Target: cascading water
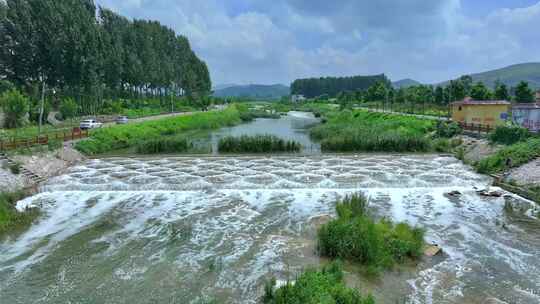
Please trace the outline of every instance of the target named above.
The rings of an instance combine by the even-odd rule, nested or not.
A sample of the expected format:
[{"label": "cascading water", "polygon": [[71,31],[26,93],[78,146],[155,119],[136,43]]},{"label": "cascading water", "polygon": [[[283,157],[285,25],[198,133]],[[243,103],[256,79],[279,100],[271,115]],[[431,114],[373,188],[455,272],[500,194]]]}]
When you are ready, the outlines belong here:
[{"label": "cascading water", "polygon": [[[538,303],[540,299],[540,223],[532,216],[534,204],[509,194],[499,198],[479,196],[475,191],[489,186],[490,179],[476,174],[458,161],[450,157],[385,155],[296,157],[168,157],[156,159],[113,158],[89,161],[52,180],[43,187],[40,194],[19,202],[20,209],[32,204],[43,209],[42,217],[26,232],[0,244],[0,303],[191,303],[213,297],[220,303],[256,303],[265,280],[272,276],[282,280],[292,279],[304,267],[321,263],[315,254],[316,218],[322,215],[334,215],[334,200],[350,192],[363,191],[371,197],[371,210],[377,215],[421,226],[427,230],[427,240],[441,245],[445,255],[425,259],[416,267],[405,272],[389,271],[377,282],[355,282],[374,293],[379,303],[478,303],[489,297],[496,297],[512,303]],[[445,193],[457,190],[462,195],[450,196]]]}]

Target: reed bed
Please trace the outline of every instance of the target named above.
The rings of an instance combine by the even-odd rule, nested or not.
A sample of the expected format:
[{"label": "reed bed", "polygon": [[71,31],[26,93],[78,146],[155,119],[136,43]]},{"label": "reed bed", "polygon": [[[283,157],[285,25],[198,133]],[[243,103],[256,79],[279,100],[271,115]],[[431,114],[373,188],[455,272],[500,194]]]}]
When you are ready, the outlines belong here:
[{"label": "reed bed", "polygon": [[261,153],[284,152],[299,152],[302,147],[298,142],[287,140],[285,140],[273,135],[257,135],[253,136],[243,135],[244,136],[236,137],[230,136],[220,139],[218,146],[219,152],[226,153]]}]

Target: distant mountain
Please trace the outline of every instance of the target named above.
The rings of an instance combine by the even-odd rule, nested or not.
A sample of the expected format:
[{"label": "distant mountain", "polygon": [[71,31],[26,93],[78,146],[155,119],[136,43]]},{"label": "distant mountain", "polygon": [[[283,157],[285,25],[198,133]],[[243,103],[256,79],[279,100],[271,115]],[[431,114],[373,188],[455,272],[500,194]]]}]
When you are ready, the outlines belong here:
[{"label": "distant mountain", "polygon": [[404,79],[397,81],[393,82],[392,84],[395,89],[411,87],[412,86],[420,85],[421,83],[415,80],[407,78],[408,79]]},{"label": "distant mountain", "polygon": [[[527,81],[532,89],[540,89],[540,63],[524,63],[509,66],[504,68],[494,70],[470,75],[473,79],[474,82],[482,82],[487,86],[493,88],[497,80],[505,84],[510,87],[514,87],[521,81]],[[450,81],[446,81],[441,85],[447,85]]]},{"label": "distant mountain", "polygon": [[214,90],[220,90],[231,87],[238,86],[238,84],[218,84],[214,86],[213,85],[212,90],[216,91]]},{"label": "distant mountain", "polygon": [[214,90],[214,96],[219,97],[243,97],[257,99],[278,99],[282,97],[290,94],[290,87],[281,84],[269,85],[261,85],[253,84],[251,85],[233,86],[225,88],[219,89]]}]

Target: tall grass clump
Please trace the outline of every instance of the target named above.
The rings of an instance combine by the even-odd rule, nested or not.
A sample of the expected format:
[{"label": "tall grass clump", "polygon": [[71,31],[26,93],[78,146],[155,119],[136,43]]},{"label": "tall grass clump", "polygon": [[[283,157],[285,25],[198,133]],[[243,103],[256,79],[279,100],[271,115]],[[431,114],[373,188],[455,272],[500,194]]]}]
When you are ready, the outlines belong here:
[{"label": "tall grass clump", "polygon": [[494,131],[489,134],[489,140],[493,143],[497,143],[507,145],[511,145],[526,140],[532,136],[528,129],[518,126],[498,126]]},{"label": "tall grass clump", "polygon": [[434,130],[434,122],[429,120],[425,120],[412,117],[380,113],[375,113],[363,111],[344,111],[340,112],[327,112],[327,123],[317,126],[311,130],[311,137],[321,142],[321,147],[324,151],[339,152],[353,152],[357,151],[370,152],[423,152],[431,150],[430,140],[427,134]]},{"label": "tall grass clump", "polygon": [[39,211],[35,208],[27,210],[24,212],[20,212],[16,210],[15,206],[17,202],[22,199],[26,196],[24,192],[20,191],[16,192],[0,192],[0,235],[1,235],[17,227],[29,224],[39,215]]},{"label": "tall grass clump", "polygon": [[289,282],[275,290],[276,280],[271,280],[265,286],[265,292],[261,302],[264,304],[289,304],[293,303],[304,304],[334,303],[345,304],[374,304],[375,302],[372,296],[363,297],[356,289],[347,287],[344,282],[342,267],[338,262],[333,262],[320,270],[310,269],[305,271],[297,277],[295,283]]},{"label": "tall grass clump", "polygon": [[361,194],[345,197],[347,198],[337,203],[336,208],[338,218],[322,226],[318,232],[318,250],[320,255],[331,258],[347,260],[367,267],[368,272],[375,274],[382,270],[409,259],[417,259],[421,257],[424,244],[424,233],[423,229],[412,227],[405,223],[395,224],[388,220],[381,220],[377,222],[370,217],[367,210],[368,202],[367,198]]},{"label": "tall grass clump", "polygon": [[234,105],[222,111],[198,113],[187,116],[167,118],[159,120],[132,124],[122,125],[106,128],[96,130],[91,133],[91,138],[77,143],[76,148],[83,153],[89,155],[93,155],[133,147],[144,141],[158,139],[163,136],[169,136],[192,130],[208,130],[237,124],[241,122],[240,116],[241,112]]},{"label": "tall grass clump", "polygon": [[287,141],[273,135],[257,135],[253,136],[243,135],[244,136],[236,137],[230,136],[220,139],[218,146],[219,152],[228,153],[260,153],[283,152],[299,152],[301,149],[301,145],[295,141]]},{"label": "tall grass clump", "polygon": [[187,139],[183,138],[172,138],[162,137],[164,138],[153,139],[141,142],[136,147],[136,152],[139,154],[150,154],[173,153],[180,153],[188,151],[192,146]]},{"label": "tall grass clump", "polygon": [[530,139],[508,146],[500,150],[496,153],[482,160],[476,164],[476,168],[479,173],[490,174],[502,172],[509,169],[523,165],[540,156],[540,138],[530,138]]}]

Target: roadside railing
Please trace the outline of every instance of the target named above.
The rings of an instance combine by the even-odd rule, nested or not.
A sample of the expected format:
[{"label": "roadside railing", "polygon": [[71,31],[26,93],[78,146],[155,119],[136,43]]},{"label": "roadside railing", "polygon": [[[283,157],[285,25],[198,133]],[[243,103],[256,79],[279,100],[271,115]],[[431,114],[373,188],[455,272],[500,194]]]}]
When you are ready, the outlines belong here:
[{"label": "roadside railing", "polygon": [[0,139],[0,151],[15,150],[21,148],[28,148],[39,145],[48,145],[52,141],[59,141],[64,142],[89,137],[89,130],[82,130],[79,128],[74,128],[70,131],[64,130],[64,131],[45,134],[40,136],[36,136],[24,138],[5,140]]}]

